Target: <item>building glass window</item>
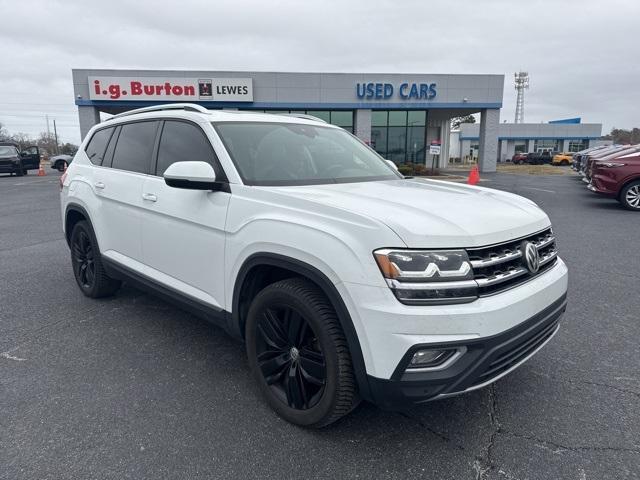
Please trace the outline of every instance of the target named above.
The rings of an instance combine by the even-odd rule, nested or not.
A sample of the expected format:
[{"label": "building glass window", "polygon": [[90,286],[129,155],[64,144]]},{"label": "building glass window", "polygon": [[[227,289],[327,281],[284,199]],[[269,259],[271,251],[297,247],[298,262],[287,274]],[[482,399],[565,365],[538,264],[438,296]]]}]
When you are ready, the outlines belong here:
[{"label": "building glass window", "polygon": [[408,162],[419,163],[425,163],[426,122],[427,114],[426,110],[414,111],[399,110],[383,111],[372,111],[371,145],[380,155],[399,164]]},{"label": "building glass window", "polygon": [[583,139],[581,140],[573,140],[569,141],[569,147],[568,145],[569,152],[577,152],[588,148],[589,146],[589,140],[587,139]]},{"label": "building glass window", "polygon": [[546,139],[548,140],[535,140],[534,145],[534,152],[543,152],[560,151],[562,143],[560,140]]},{"label": "building glass window", "polygon": [[527,142],[525,141],[515,141],[514,144],[514,153],[527,153]]},{"label": "building glass window", "polygon": [[311,115],[333,125],[339,126],[353,134],[354,114],[352,110],[329,111],[331,110],[259,110],[247,109],[247,111],[257,111],[274,114],[302,114]]},{"label": "building glass window", "polygon": [[372,114],[372,126],[379,127],[386,127],[388,124],[388,112],[386,111],[373,111]]}]

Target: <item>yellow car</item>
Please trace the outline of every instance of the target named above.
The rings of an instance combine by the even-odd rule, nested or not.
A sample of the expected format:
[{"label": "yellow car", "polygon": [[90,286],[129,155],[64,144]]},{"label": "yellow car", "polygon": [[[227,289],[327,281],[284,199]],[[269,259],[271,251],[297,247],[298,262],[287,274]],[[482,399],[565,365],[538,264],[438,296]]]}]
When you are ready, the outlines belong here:
[{"label": "yellow car", "polygon": [[552,164],[555,165],[570,165],[572,161],[573,157],[573,153],[567,152],[561,152],[563,153],[558,153],[552,157]]}]

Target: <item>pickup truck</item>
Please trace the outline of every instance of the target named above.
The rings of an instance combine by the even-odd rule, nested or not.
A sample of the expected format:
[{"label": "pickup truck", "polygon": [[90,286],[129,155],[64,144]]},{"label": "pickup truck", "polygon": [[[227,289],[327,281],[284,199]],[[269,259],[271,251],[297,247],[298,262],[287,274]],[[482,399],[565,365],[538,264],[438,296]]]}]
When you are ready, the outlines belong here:
[{"label": "pickup truck", "polygon": [[30,146],[21,151],[19,145],[13,142],[0,142],[0,172],[15,174],[18,176],[26,175],[28,170],[39,169],[40,163],[40,153],[37,146]]},{"label": "pickup truck", "polygon": [[531,152],[527,154],[527,163],[534,165],[538,165],[547,164],[551,163],[552,157],[552,152],[546,151],[542,152]]}]

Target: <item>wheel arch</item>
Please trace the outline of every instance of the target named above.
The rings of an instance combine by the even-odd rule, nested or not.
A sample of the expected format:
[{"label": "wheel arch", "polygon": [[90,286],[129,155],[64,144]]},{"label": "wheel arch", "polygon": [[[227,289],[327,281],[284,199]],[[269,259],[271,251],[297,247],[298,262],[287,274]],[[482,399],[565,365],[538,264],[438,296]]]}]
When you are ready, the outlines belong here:
[{"label": "wheel arch", "polygon": [[80,205],[73,203],[71,203],[66,206],[65,211],[64,226],[65,238],[67,242],[68,246],[70,246],[71,233],[75,224],[83,220],[87,221],[92,229],[93,231],[93,225],[90,217],[86,209]]},{"label": "wheel arch", "polygon": [[303,277],[314,283],[326,296],[334,308],[348,343],[360,396],[366,399],[371,399],[363,354],[359,340],[352,320],[348,310],[341,296],[333,283],[323,272],[315,267],[297,259],[274,253],[254,253],[245,260],[238,273],[233,288],[232,306],[228,329],[231,334],[244,340],[244,327],[246,319],[247,306],[243,304],[243,296],[247,291],[247,287],[251,293],[251,283],[254,277],[270,269],[278,271],[276,276],[280,279],[294,276]]},{"label": "wheel arch", "polygon": [[634,174],[629,178],[625,179],[622,183],[618,191],[616,198],[621,199],[622,193],[626,187],[630,184],[640,180],[640,174]]}]

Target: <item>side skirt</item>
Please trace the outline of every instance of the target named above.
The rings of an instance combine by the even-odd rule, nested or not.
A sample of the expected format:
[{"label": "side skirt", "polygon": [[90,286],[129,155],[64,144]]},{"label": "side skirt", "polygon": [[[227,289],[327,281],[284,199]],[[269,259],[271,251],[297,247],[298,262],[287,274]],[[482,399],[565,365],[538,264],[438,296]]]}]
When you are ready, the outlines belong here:
[{"label": "side skirt", "polygon": [[210,322],[223,329],[228,333],[228,321],[231,317],[231,313],[204,303],[199,300],[180,292],[160,284],[155,281],[103,256],[101,257],[104,268],[109,276],[129,283],[142,290],[149,292],[170,303],[198,317]]}]

